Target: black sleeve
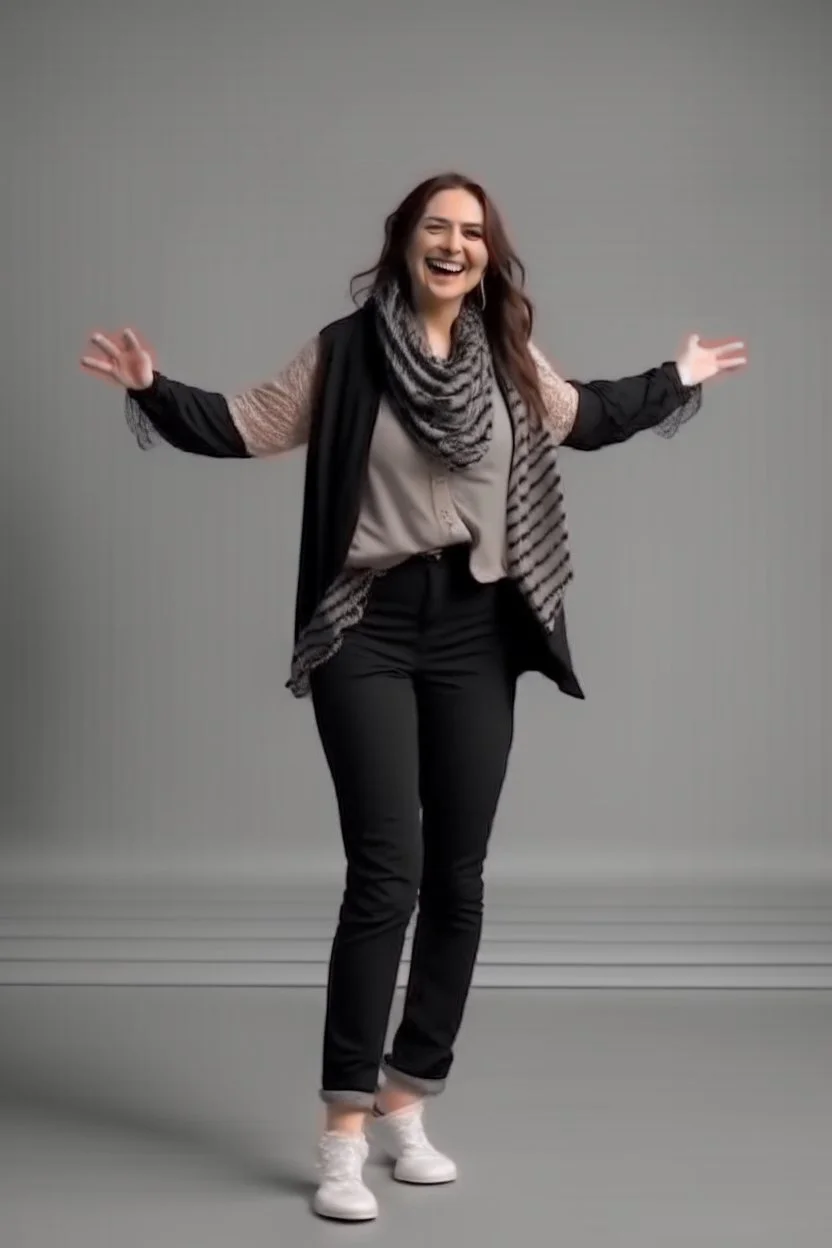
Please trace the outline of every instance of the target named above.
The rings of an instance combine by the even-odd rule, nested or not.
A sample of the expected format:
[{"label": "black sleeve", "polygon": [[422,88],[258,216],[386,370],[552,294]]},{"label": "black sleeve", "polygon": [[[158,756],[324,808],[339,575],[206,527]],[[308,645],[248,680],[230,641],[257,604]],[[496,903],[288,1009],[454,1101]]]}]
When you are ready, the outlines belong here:
[{"label": "black sleeve", "polygon": [[232,420],[227,400],[222,394],[207,391],[172,380],[154,371],[152,385],[144,389],[127,389],[125,395],[125,418],[141,449],[148,449],[161,439],[177,449],[193,454],[221,458],[252,458]]},{"label": "black sleeve", "polygon": [[582,450],[592,450],[626,441],[640,431],[651,429],[662,436],[673,436],[681,425],[698,412],[701,406],[701,385],[688,387],[682,384],[676,364],[668,360],[660,366],[637,375],[612,381],[569,382],[578,392],[579,400],[575,421],[562,445]]}]

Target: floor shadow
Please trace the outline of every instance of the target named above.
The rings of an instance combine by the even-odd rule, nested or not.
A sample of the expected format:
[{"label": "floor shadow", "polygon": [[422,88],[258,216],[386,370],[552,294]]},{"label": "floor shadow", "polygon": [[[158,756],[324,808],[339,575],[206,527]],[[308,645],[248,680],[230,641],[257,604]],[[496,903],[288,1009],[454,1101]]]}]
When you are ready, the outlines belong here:
[{"label": "floor shadow", "polygon": [[[229,1124],[185,1121],[152,1106],[139,1105],[78,1081],[3,1061],[0,1073],[0,1119],[16,1118],[30,1123],[37,1122],[96,1138],[109,1136],[129,1146],[133,1143],[187,1163],[197,1162],[202,1170],[206,1166],[219,1177],[252,1187],[310,1197],[315,1188],[314,1159],[310,1150],[309,1163],[285,1155],[279,1139],[274,1156],[264,1157],[263,1150]],[[297,1141],[285,1143],[285,1154],[297,1148]]]}]

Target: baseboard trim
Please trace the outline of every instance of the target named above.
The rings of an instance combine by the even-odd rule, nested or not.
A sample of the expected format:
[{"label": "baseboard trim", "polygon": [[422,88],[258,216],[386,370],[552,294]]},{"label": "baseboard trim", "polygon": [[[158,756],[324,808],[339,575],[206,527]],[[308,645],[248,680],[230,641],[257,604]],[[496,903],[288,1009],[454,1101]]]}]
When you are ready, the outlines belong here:
[{"label": "baseboard trim", "polygon": [[[473,986],[487,988],[681,988],[832,989],[832,885],[810,881],[751,885],[713,881],[695,884],[643,882],[582,885],[539,882],[488,883],[483,933]],[[17,888],[0,895],[0,981],[1,985],[200,986],[325,987],[341,884],[332,880],[239,886],[228,884],[141,888],[127,882]],[[398,979],[399,988],[406,984],[413,927],[411,922]]]}]

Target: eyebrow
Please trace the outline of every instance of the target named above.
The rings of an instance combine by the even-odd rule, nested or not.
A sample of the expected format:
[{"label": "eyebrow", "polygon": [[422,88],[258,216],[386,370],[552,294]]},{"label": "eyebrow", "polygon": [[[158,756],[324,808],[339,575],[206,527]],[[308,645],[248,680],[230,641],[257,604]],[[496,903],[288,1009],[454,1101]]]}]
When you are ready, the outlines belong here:
[{"label": "eyebrow", "polygon": [[[425,217],[425,221],[430,221],[448,225],[454,224],[450,219],[439,216],[431,215]],[[464,228],[471,228],[480,229],[484,228],[482,222],[462,222]]]}]

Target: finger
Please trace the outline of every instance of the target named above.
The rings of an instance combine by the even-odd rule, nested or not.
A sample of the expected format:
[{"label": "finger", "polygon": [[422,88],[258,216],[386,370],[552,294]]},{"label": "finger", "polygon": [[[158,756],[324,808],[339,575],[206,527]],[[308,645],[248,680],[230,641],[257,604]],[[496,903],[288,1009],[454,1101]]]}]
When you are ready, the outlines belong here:
[{"label": "finger", "polygon": [[721,355],[726,353],[745,349],[745,343],[741,341],[735,341],[715,347],[716,352]]},{"label": "finger", "polygon": [[106,361],[99,360],[93,357],[85,356],[81,358],[81,365],[111,376],[113,376],[113,365]]},{"label": "finger", "polygon": [[132,329],[128,328],[125,328],[122,335],[124,343],[127,347],[138,350],[142,349],[137,337]]},{"label": "finger", "polygon": [[720,370],[734,369],[742,366],[747,363],[746,357],[739,357],[729,360],[721,360],[719,363]]},{"label": "finger", "polygon": [[101,348],[105,353],[113,359],[117,359],[119,355],[119,351],[113,343],[101,333],[95,333],[91,335],[91,341]]}]

